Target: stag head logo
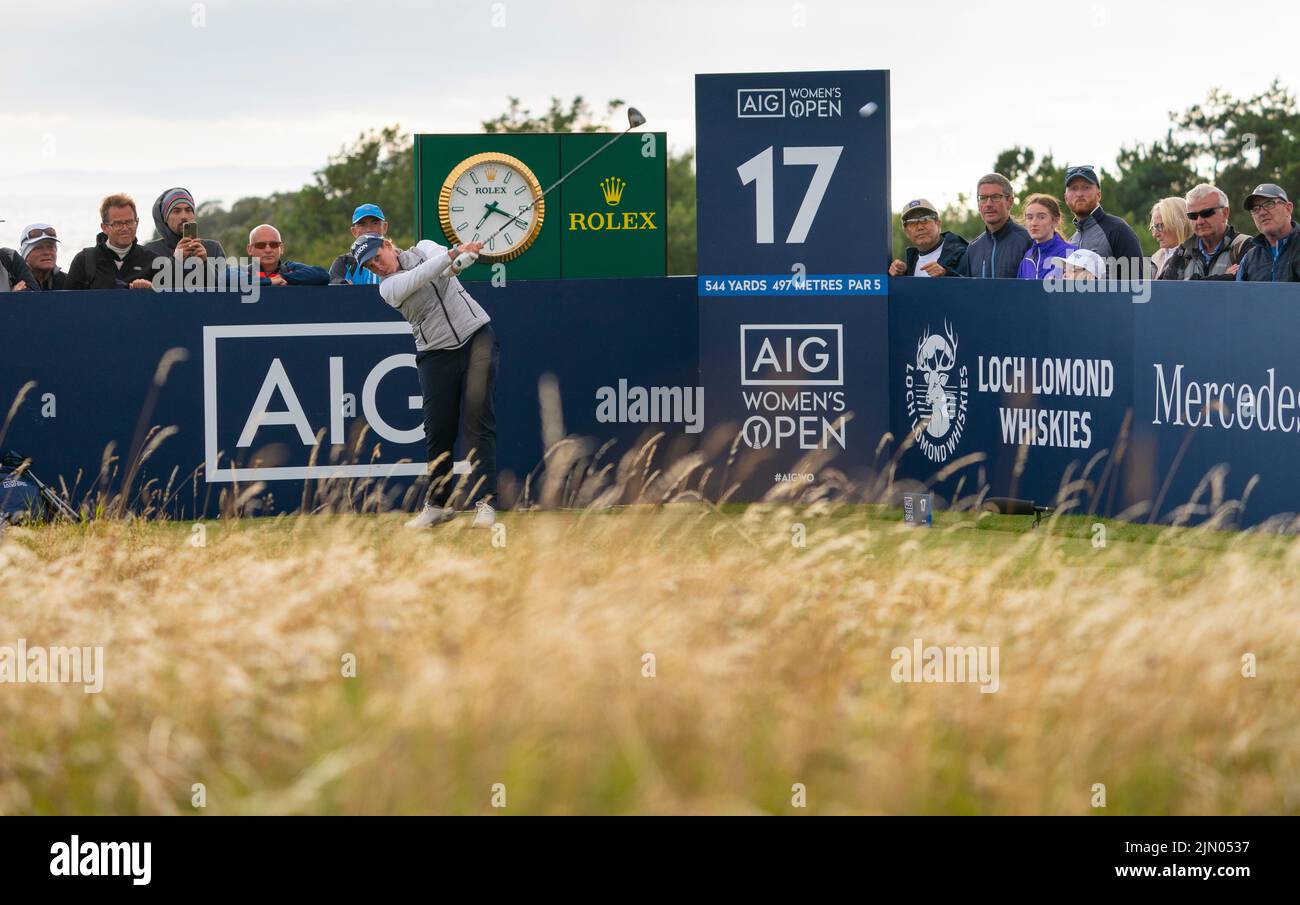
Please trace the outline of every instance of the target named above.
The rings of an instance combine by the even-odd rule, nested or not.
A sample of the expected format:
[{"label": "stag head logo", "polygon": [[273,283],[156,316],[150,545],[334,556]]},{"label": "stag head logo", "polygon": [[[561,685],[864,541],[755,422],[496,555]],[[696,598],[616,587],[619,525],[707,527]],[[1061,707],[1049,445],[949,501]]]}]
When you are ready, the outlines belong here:
[{"label": "stag head logo", "polygon": [[928,419],[926,433],[937,439],[944,437],[948,432],[957,412],[957,394],[948,387],[950,373],[956,362],[957,339],[950,324],[945,321],[945,335],[931,334],[928,327],[918,342],[915,367],[923,375],[926,385],[924,398],[918,401],[917,407],[921,416]]}]

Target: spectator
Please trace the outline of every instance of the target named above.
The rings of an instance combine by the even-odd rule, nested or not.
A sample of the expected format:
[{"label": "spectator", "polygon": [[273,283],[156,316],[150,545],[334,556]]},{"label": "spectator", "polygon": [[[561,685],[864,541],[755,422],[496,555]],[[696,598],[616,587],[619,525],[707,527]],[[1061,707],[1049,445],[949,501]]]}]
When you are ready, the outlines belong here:
[{"label": "spectator", "polygon": [[1121,279],[1143,277],[1145,259],[1137,236],[1133,229],[1119,217],[1105,213],[1100,205],[1102,194],[1095,168],[1090,165],[1068,167],[1065,177],[1065,202],[1074,214],[1075,235],[1070,238],[1070,243],[1095,252],[1107,262],[1108,275]]},{"label": "spectator", "polygon": [[1076,249],[1063,261],[1063,278],[1073,280],[1101,279],[1105,273],[1105,262],[1094,252],[1084,249]]},{"label": "spectator", "polygon": [[275,227],[269,224],[262,224],[250,231],[247,252],[250,257],[257,259],[261,285],[328,285],[329,273],[320,267],[283,259],[284,246],[281,235]]},{"label": "spectator", "polygon": [[[330,267],[329,274],[331,285],[355,284],[359,285],[378,284],[380,280],[368,269],[358,266],[350,252],[337,257]],[[357,207],[352,216],[351,234],[355,239],[368,234],[386,236],[388,224],[380,207],[374,204],[366,203]]]},{"label": "spectator", "polygon": [[57,246],[60,242],[54,227],[44,223],[32,223],[23,229],[20,251],[34,277],[34,282],[27,284],[24,288],[36,291],[53,291],[65,289],[66,273],[57,266]]},{"label": "spectator", "polygon": [[1260,233],[1251,240],[1236,275],[1237,281],[1300,281],[1298,272],[1297,245],[1292,241],[1297,225],[1292,216],[1294,206],[1283,189],[1274,184],[1261,184],[1245,199],[1244,207],[1250,213]]},{"label": "spectator", "polygon": [[9,248],[0,248],[0,292],[15,291],[21,291],[30,288],[36,284],[35,278],[23,257],[19,252]]},{"label": "spectator", "polygon": [[1176,247],[1158,278],[1163,279],[1196,279],[1227,280],[1234,279],[1241,260],[1248,249],[1251,237],[1237,232],[1230,223],[1229,199],[1223,191],[1212,185],[1199,184],[1186,195],[1187,218],[1193,234]]},{"label": "spectator", "polygon": [[1025,228],[1010,218],[1014,197],[1010,182],[1002,174],[990,173],[978,180],[976,197],[979,211],[986,230],[968,246],[966,254],[958,269],[960,276],[982,278],[1015,278],[1021,261],[1033,242]]},{"label": "spectator", "polygon": [[1066,242],[1060,231],[1062,216],[1060,204],[1055,198],[1045,194],[1032,194],[1025,202],[1023,220],[1033,243],[1019,265],[1017,277],[1023,279],[1045,279],[1062,275],[1061,261],[1077,249],[1076,245]]},{"label": "spectator", "polygon": [[937,209],[926,199],[917,199],[907,203],[903,208],[902,223],[906,235],[912,243],[905,251],[906,261],[892,260],[888,270],[890,276],[944,277],[954,276],[968,246],[966,240],[954,233],[942,231]]},{"label": "spectator", "polygon": [[156,255],[184,259],[193,256],[205,261],[214,261],[225,256],[222,246],[218,240],[197,238],[187,239],[182,237],[184,223],[196,220],[196,206],[192,195],[185,188],[172,188],[163,192],[155,202],[152,209],[154,223],[160,238],[149,243],[144,247]]},{"label": "spectator", "polygon": [[1159,279],[1176,249],[1189,238],[1191,221],[1186,216],[1187,205],[1183,198],[1169,197],[1158,201],[1151,209],[1150,231],[1160,246],[1151,258],[1151,271],[1154,275],[1153,279]]},{"label": "spectator", "polygon": [[70,290],[127,288],[152,289],[152,278],[160,266],[160,260],[137,241],[138,214],[133,200],[125,194],[114,194],[104,199],[100,208],[102,232],[97,236],[96,245],[83,249],[73,259],[68,269],[65,288]]}]

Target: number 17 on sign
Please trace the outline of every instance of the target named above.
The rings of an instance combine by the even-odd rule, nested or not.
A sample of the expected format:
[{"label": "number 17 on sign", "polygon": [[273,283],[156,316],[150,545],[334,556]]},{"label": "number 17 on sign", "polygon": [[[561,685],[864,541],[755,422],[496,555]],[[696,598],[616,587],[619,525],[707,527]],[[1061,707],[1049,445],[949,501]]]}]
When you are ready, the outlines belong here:
[{"label": "number 17 on sign", "polygon": [[924,493],[904,492],[903,497],[903,520],[905,524],[922,525],[928,527],[932,525],[932,516],[933,498],[931,493]]}]

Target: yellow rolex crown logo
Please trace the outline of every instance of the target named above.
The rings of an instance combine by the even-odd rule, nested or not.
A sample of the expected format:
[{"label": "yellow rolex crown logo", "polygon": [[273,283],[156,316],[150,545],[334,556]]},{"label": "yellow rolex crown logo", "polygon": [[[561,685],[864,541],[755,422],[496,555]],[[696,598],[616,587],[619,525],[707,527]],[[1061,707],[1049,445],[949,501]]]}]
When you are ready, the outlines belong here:
[{"label": "yellow rolex crown logo", "polygon": [[617,177],[608,177],[600,182],[601,190],[605,201],[607,205],[614,206],[618,205],[626,185],[625,181]]},{"label": "yellow rolex crown logo", "polygon": [[485,176],[488,181],[495,181],[497,174],[497,169],[493,166],[488,165],[485,170]]}]

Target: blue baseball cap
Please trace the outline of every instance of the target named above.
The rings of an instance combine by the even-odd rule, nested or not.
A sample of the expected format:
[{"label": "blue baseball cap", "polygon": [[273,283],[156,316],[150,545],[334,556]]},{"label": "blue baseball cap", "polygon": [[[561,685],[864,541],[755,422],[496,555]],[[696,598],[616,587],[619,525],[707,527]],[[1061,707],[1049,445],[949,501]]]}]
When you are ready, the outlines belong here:
[{"label": "blue baseball cap", "polygon": [[354,211],[352,217],[352,223],[354,226],[357,222],[366,217],[373,217],[383,221],[387,221],[381,209],[378,205],[368,203],[358,206]]},{"label": "blue baseball cap", "polygon": [[351,247],[350,253],[359,266],[363,266],[374,257],[383,246],[384,238],[371,232],[358,237]]},{"label": "blue baseball cap", "polygon": [[1091,165],[1078,165],[1067,168],[1064,181],[1066,188],[1072,180],[1079,177],[1083,178],[1095,185],[1099,186],[1099,179],[1094,167]]}]

